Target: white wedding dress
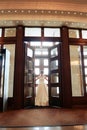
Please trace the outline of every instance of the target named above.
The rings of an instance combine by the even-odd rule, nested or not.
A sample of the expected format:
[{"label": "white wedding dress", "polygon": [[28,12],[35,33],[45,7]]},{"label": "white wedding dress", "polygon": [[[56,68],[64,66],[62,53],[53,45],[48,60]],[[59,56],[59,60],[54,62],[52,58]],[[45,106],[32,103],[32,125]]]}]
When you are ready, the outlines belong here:
[{"label": "white wedding dress", "polygon": [[35,105],[38,106],[48,106],[49,103],[47,102],[49,102],[48,97],[48,87],[46,83],[45,85],[45,76],[43,75],[39,77],[39,83],[37,87],[35,88],[37,88],[35,100]]}]

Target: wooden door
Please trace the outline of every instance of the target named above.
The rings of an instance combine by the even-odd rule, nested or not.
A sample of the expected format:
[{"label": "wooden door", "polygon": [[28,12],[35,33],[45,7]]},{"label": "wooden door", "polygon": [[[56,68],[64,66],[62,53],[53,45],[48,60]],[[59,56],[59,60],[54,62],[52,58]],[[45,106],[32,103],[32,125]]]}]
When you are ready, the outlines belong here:
[{"label": "wooden door", "polygon": [[24,76],[24,107],[27,107],[25,108],[29,107],[33,107],[34,105],[34,62],[33,61],[34,53],[33,49],[26,44],[25,45],[25,61]]},{"label": "wooden door", "polygon": [[56,45],[50,48],[49,53],[49,102],[50,106],[59,106],[60,108],[61,104],[61,64],[60,49],[60,44]]}]

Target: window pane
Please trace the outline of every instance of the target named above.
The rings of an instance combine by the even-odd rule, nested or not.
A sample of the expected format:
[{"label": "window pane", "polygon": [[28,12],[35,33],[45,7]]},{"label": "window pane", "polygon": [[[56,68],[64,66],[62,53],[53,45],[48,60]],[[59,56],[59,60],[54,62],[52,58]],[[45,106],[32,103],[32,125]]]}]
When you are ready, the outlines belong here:
[{"label": "window pane", "polygon": [[53,46],[53,42],[42,42],[42,46],[45,47],[49,47]]},{"label": "window pane", "polygon": [[69,38],[79,38],[79,30],[69,29]]},{"label": "window pane", "polygon": [[27,56],[32,57],[33,57],[33,53],[32,49],[28,48],[27,49]]},{"label": "window pane", "polygon": [[33,68],[33,62],[28,60],[27,61],[27,68],[30,70],[34,69]]},{"label": "window pane", "polygon": [[41,28],[25,28],[25,36],[41,36]]},{"label": "window pane", "polygon": [[71,75],[72,89],[72,96],[83,96],[84,95],[83,86],[83,79],[82,70],[81,55],[81,50],[80,46],[71,46],[70,44],[70,57],[71,71]]},{"label": "window pane", "polygon": [[0,27],[0,37],[2,37],[2,29]]},{"label": "window pane", "polygon": [[44,49],[40,52],[42,52],[42,55],[48,55],[48,49]]},{"label": "window pane", "polygon": [[54,97],[59,97],[59,87],[52,87],[51,90],[51,96]]},{"label": "window pane", "polygon": [[4,45],[4,49],[5,47],[10,53],[10,66],[9,79],[9,92],[8,96],[11,97],[13,97],[13,92],[14,78],[14,71],[15,57],[15,44],[7,44],[9,45]]},{"label": "window pane", "polygon": [[87,59],[84,59],[84,66],[87,66]]},{"label": "window pane", "polygon": [[24,94],[25,98],[32,97],[33,89],[32,87],[28,87],[28,85],[26,85],[24,89]]},{"label": "window pane", "polygon": [[44,28],[44,36],[47,37],[60,37],[60,28]]},{"label": "window pane", "polygon": [[51,65],[50,63],[51,67],[51,71],[52,70],[58,69],[58,60],[51,61]]},{"label": "window pane", "polygon": [[40,60],[39,59],[35,59],[35,66],[39,66],[40,64]]},{"label": "window pane", "polygon": [[5,28],[4,38],[5,37],[16,37],[16,28]]},{"label": "window pane", "polygon": [[48,59],[44,59],[44,66],[48,66]]},{"label": "window pane", "polygon": [[48,68],[44,68],[44,74],[47,75],[48,75]]},{"label": "window pane", "polygon": [[30,46],[39,47],[41,46],[41,42],[30,42]]},{"label": "window pane", "polygon": [[87,77],[85,77],[85,81],[87,85]]},{"label": "window pane", "polygon": [[84,57],[87,56],[87,46],[83,46],[83,53]]},{"label": "window pane", "polygon": [[35,55],[41,56],[42,55],[48,55],[48,49],[35,49]]},{"label": "window pane", "polygon": [[59,78],[58,73],[53,73],[55,74],[51,74],[51,83],[58,83],[59,82]]},{"label": "window pane", "polygon": [[35,75],[39,75],[40,73],[40,69],[39,68],[35,68]]},{"label": "window pane", "polygon": [[51,57],[54,57],[58,55],[58,51],[57,48],[55,48],[51,50]]},{"label": "window pane", "polygon": [[87,30],[82,30],[82,37],[83,39],[87,39]]},{"label": "window pane", "polygon": [[37,49],[35,49],[35,55],[41,55],[41,50]]},{"label": "window pane", "polygon": [[85,75],[87,75],[87,68],[85,68]]}]

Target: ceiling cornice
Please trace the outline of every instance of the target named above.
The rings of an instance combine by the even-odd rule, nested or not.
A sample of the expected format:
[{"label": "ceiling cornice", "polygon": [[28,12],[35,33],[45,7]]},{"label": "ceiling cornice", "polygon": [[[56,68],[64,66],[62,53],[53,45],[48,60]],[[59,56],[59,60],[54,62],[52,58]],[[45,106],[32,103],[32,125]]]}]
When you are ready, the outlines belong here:
[{"label": "ceiling cornice", "polygon": [[[39,26],[44,25],[48,25],[47,23],[51,24],[51,25],[56,26],[64,24],[68,26],[75,26],[80,25],[80,27],[87,27],[87,4],[83,4],[71,2],[69,4],[68,1],[69,0],[66,0],[67,2],[63,3],[64,0],[62,0],[62,2],[57,2],[57,0],[51,1],[53,0],[50,0],[50,4],[48,1],[44,0],[45,1],[35,0],[29,0],[22,1],[18,0],[12,1],[14,0],[5,0],[4,2],[1,0],[0,1],[0,17],[2,25],[2,26],[9,21],[9,23],[13,23],[12,25],[16,25],[14,23],[20,23],[28,25],[32,25],[31,23],[33,23],[33,25],[39,25]],[[82,0],[84,1],[86,0]],[[1,23],[0,25],[1,27]],[[54,24],[55,22],[55,25]]]}]

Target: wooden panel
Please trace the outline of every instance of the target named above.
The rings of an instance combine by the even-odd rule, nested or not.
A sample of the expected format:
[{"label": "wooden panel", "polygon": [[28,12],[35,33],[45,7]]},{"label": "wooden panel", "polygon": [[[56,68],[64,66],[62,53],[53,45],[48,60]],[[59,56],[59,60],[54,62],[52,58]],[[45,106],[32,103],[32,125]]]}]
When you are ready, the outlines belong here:
[{"label": "wooden panel", "polygon": [[72,98],[71,85],[71,81],[70,76],[71,78],[70,71],[70,66],[69,51],[68,36],[68,31],[67,27],[62,27],[62,31],[61,29],[62,33],[62,37],[61,52],[61,59],[62,65],[61,70],[62,68],[61,72],[62,70],[62,87],[63,101],[63,107],[68,108],[72,106]]},{"label": "wooden panel", "polygon": [[23,102],[24,98],[23,100],[24,95],[23,97],[24,88],[23,90],[24,84],[24,70],[23,72],[24,68],[24,46],[22,38],[23,40],[23,27],[22,26],[18,26],[17,29],[17,38],[16,49],[15,62],[16,60],[15,65],[15,71],[14,86],[14,105],[15,109],[19,109],[23,107]]}]

